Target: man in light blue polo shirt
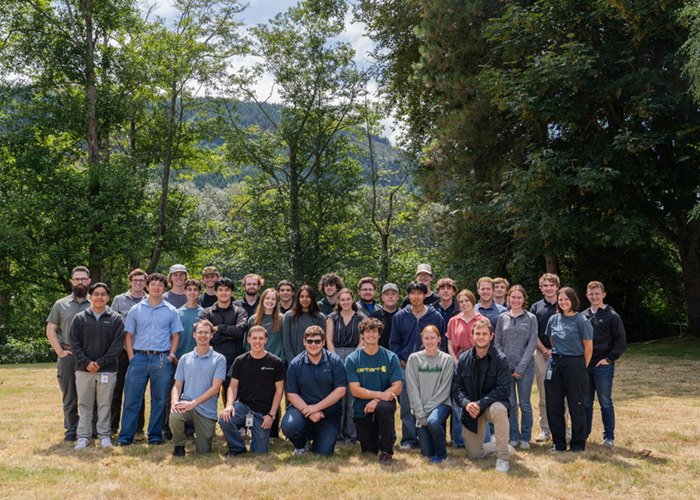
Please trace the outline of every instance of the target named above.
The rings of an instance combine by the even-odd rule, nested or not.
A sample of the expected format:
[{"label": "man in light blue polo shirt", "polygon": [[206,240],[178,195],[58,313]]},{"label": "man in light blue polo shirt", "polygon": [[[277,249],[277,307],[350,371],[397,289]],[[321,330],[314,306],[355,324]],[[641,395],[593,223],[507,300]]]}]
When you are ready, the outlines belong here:
[{"label": "man in light blue polo shirt", "polygon": [[210,341],[213,336],[213,325],[206,319],[195,324],[193,337],[197,340],[195,349],[183,355],[179,360],[175,377],[175,383],[171,395],[172,407],[170,415],[170,427],[173,434],[174,451],[172,456],[185,457],[185,422],[193,421],[196,434],[196,453],[209,453],[212,449],[212,438],[214,437],[217,419],[217,395],[226,375],[226,361],[224,356],[214,351],[210,346]]},{"label": "man in light blue polo shirt", "polygon": [[341,429],[342,407],[341,401],[346,392],[346,377],[344,363],[338,355],[324,349],[325,333],[321,327],[315,325],[307,328],[304,334],[304,345],[306,350],[293,359],[288,368],[285,390],[289,401],[293,406],[287,408],[281,424],[281,430],[295,447],[295,455],[303,454],[307,449],[307,443],[312,441],[311,451],[324,456],[329,456],[333,454],[336,439]]},{"label": "man in light blue polo shirt", "polygon": [[477,283],[477,289],[480,300],[474,307],[474,311],[480,314],[489,320],[494,330],[499,316],[508,310],[507,308],[498,304],[493,300],[494,288],[493,280],[489,277],[481,277]]},{"label": "man in light blue polo shirt", "polygon": [[147,384],[150,379],[151,395],[151,408],[149,420],[148,437],[149,444],[156,445],[162,443],[162,431],[165,402],[170,384],[170,365],[178,348],[180,333],[183,329],[177,310],[162,298],[167,285],[166,277],[161,274],[150,274],[146,280],[148,298],[133,307],[127,315],[125,345],[130,362],[126,377],[121,428],[117,444],[122,447],[133,443],[139,409]]}]

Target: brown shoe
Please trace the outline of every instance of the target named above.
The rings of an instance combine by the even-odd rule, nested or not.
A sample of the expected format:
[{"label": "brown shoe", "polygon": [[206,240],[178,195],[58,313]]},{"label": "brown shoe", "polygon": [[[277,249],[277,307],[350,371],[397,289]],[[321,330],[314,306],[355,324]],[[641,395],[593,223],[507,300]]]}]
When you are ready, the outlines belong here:
[{"label": "brown shoe", "polygon": [[381,452],[379,459],[379,462],[381,465],[388,466],[392,465],[392,458],[390,454],[386,452]]}]

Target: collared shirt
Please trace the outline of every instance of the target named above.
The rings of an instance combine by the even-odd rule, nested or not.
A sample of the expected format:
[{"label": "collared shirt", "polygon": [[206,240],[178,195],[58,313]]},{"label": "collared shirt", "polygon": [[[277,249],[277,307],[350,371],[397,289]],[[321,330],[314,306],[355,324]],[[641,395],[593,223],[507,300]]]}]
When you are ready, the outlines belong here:
[{"label": "collared shirt", "polygon": [[139,303],[143,300],[148,298],[148,295],[146,294],[139,298],[133,297],[130,293],[130,291],[128,291],[115,297],[112,302],[112,310],[120,314],[125,321],[128,314],[132,307]]},{"label": "collared shirt", "polygon": [[538,323],[538,337],[545,347],[549,349],[551,348],[551,342],[549,337],[545,333],[549,319],[557,313],[557,302],[551,303],[544,298],[531,306],[530,312],[536,316]]},{"label": "collared shirt", "polygon": [[448,308],[443,308],[440,300],[432,305],[436,310],[443,318],[446,326],[452,317],[456,315],[460,312],[456,305],[455,301],[453,300]]},{"label": "collared shirt", "polygon": [[[175,379],[184,383],[183,390],[180,400],[185,401],[192,401],[199,397],[212,387],[214,379],[226,380],[226,360],[224,356],[216,352],[210,347],[208,353],[200,357],[196,349],[183,355],[178,364],[176,372]],[[218,394],[196,406],[195,410],[201,415],[213,420],[217,420],[217,412]]]},{"label": "collared shirt", "polygon": [[163,300],[154,308],[148,300],[143,300],[129,311],[126,322],[126,332],[134,334],[134,350],[170,351],[169,339],[171,335],[181,332],[183,328],[177,309],[169,303]]},{"label": "collared shirt", "polygon": [[47,319],[47,323],[52,323],[58,325],[58,339],[61,344],[70,346],[70,327],[74,317],[78,313],[91,308],[91,304],[88,298],[79,303],[75,298],[74,293],[56,301]]},{"label": "collared shirt", "polygon": [[477,312],[489,320],[492,325],[492,327],[495,331],[495,329],[498,319],[500,315],[508,310],[506,307],[499,305],[494,302],[492,302],[491,306],[487,308],[483,307],[480,300],[474,307],[475,312]]},{"label": "collared shirt", "polygon": [[178,309],[178,313],[183,327],[180,337],[180,342],[176,354],[176,358],[180,359],[185,354],[192,351],[196,346],[196,340],[193,335],[194,331],[194,324],[198,322],[202,311],[205,310],[200,306],[190,308],[186,305]]},{"label": "collared shirt", "polygon": [[[314,405],[321,401],[337,388],[346,386],[346,378],[345,367],[341,358],[336,354],[323,349],[320,360],[316,365],[311,361],[306,350],[298,355],[288,366],[285,391],[299,395],[307,405]],[[340,415],[342,411],[342,399],[322,411],[328,416]]]}]

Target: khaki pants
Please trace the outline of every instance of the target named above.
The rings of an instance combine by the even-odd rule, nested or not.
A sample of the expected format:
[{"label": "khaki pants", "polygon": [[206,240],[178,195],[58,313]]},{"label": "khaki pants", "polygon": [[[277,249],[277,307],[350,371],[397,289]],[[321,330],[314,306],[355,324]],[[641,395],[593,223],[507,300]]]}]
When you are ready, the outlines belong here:
[{"label": "khaki pants", "polygon": [[[77,431],[77,438],[91,439],[92,433],[93,408],[96,402],[98,415],[96,427],[99,439],[110,438],[111,404],[117,377],[117,373],[75,371],[75,383],[78,401],[79,421]],[[108,379],[107,383],[102,383],[102,375],[107,375]]]},{"label": "khaki pants", "polygon": [[195,440],[196,452],[201,454],[211,452],[213,448],[212,444],[212,440],[215,434],[216,421],[201,415],[195,408],[184,413],[170,413],[169,420],[170,428],[173,435],[172,441],[175,446],[186,446],[186,439],[184,429],[186,421],[192,421],[194,424],[196,440]]},{"label": "khaki pants", "polygon": [[[535,378],[539,396],[539,403],[538,407],[539,413],[539,422],[541,430],[550,431],[546,409],[545,379],[548,362],[540,351],[537,348],[534,353],[535,369]],[[565,398],[565,425],[568,429],[569,424],[568,419],[569,415],[568,402]]]},{"label": "khaki pants", "polygon": [[[469,460],[477,460],[493,453],[497,453],[497,458],[503,460],[509,461],[509,428],[508,411],[505,405],[497,401],[488,407],[478,419],[478,432],[475,434],[463,427],[462,435]],[[495,432],[496,442],[484,443],[485,432],[487,422],[493,423]]]}]

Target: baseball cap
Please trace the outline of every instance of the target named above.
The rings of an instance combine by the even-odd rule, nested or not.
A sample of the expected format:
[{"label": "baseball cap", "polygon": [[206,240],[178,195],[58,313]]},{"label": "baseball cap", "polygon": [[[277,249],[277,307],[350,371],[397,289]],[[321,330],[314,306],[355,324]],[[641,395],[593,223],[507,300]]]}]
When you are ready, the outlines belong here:
[{"label": "baseball cap", "polygon": [[187,271],[185,266],[181,264],[176,264],[170,267],[170,274],[177,272],[184,272],[186,273]]},{"label": "baseball cap", "polygon": [[381,294],[382,292],[382,294],[389,290],[393,290],[399,293],[399,290],[397,285],[392,283],[386,283],[382,288]]},{"label": "baseball cap", "polygon": [[203,268],[201,275],[203,276],[209,274],[216,274],[220,276],[220,274],[217,268],[213,266],[208,266]]},{"label": "baseball cap", "polygon": [[419,264],[417,268],[416,275],[417,275],[424,272],[425,273],[429,274],[432,276],[433,275],[432,268],[429,264]]}]

